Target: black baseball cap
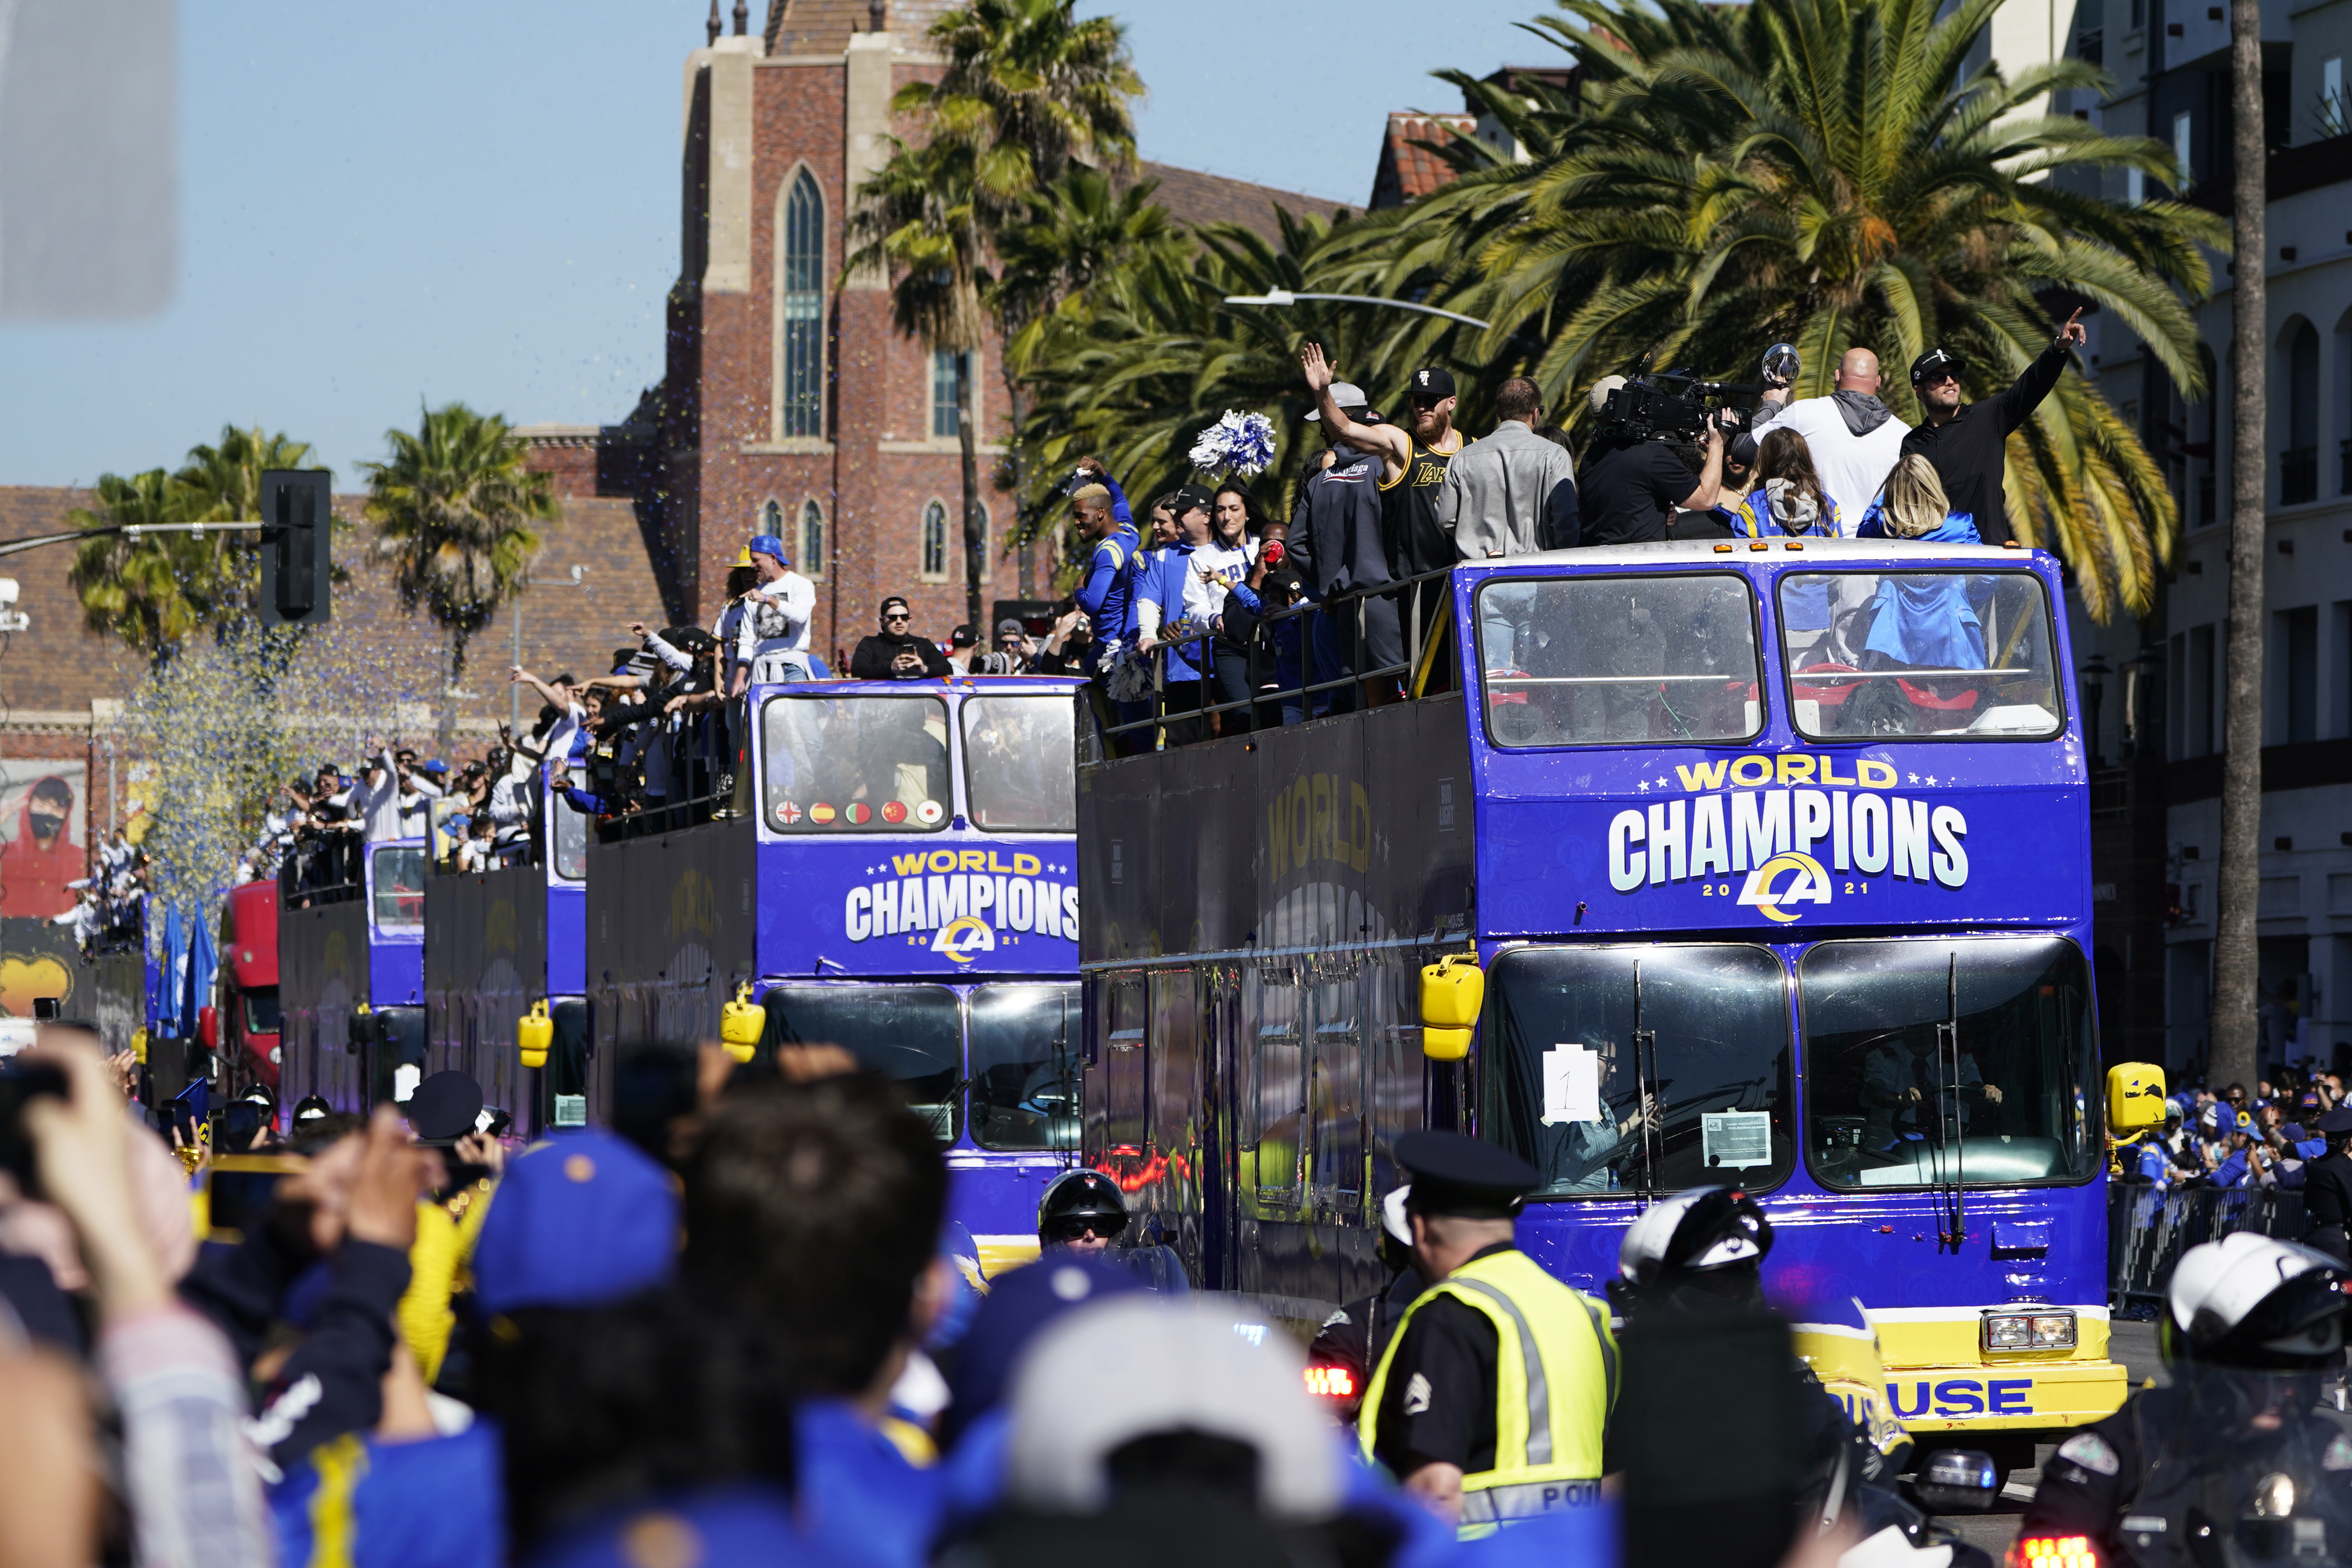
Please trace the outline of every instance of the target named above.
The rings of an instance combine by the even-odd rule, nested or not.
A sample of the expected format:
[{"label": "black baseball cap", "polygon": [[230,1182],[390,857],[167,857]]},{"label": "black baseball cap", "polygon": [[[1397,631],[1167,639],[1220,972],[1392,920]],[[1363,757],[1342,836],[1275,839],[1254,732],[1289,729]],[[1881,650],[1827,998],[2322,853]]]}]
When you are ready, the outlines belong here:
[{"label": "black baseball cap", "polygon": [[1433,402],[1457,395],[1455,383],[1449,371],[1442,367],[1432,366],[1416,371],[1409,384],[1408,396],[1415,401]]},{"label": "black baseball cap", "polygon": [[1175,515],[1180,518],[1192,510],[1213,510],[1213,498],[1211,492],[1198,486],[1187,485],[1179,488],[1173,494],[1176,504]]},{"label": "black baseball cap", "polygon": [[960,647],[973,646],[976,641],[975,629],[968,623],[957,625],[951,631],[950,646]]},{"label": "black baseball cap", "polygon": [[1923,353],[1913,362],[1910,371],[1910,383],[1916,387],[1930,374],[1947,373],[1958,377],[1965,368],[1961,357],[1939,347]]}]

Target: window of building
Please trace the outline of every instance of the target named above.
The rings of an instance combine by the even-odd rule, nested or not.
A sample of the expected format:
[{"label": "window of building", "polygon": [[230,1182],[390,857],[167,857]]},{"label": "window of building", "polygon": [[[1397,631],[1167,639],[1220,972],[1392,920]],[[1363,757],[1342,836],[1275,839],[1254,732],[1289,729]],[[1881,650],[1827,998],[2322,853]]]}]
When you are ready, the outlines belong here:
[{"label": "window of building", "polygon": [[2318,620],[2316,605],[2284,611],[2274,616],[2275,639],[2271,654],[2278,707],[2273,731],[2273,743],[2294,743],[2317,740]]},{"label": "window of building", "polygon": [[772,498],[762,503],[758,515],[754,533],[782,537],[783,533],[783,512],[779,501]]},{"label": "window of building", "polygon": [[957,394],[958,364],[969,365],[969,356],[942,350],[934,352],[932,358],[929,430],[932,438],[951,439],[959,436]]},{"label": "window of building", "polygon": [[935,499],[927,503],[921,516],[920,544],[920,574],[927,580],[940,581],[946,578],[948,568],[948,511],[942,501]]},{"label": "window of building", "polygon": [[2126,171],[2126,198],[2127,205],[2137,206],[2145,201],[2145,181],[2144,171],[2135,165]]},{"label": "window of building", "polygon": [[2287,443],[2281,454],[2280,505],[2292,505],[2315,500],[2318,495],[2318,420],[2320,342],[2318,333],[2309,321],[2298,320],[2291,327],[2287,345]]},{"label": "window of building", "polygon": [[801,554],[798,568],[802,574],[814,578],[824,575],[827,562],[825,517],[821,506],[814,499],[804,500],[801,520]]},{"label": "window of building", "polygon": [[2320,101],[2317,115],[2318,139],[2333,138],[2352,132],[2352,105],[2347,102],[2342,56],[2333,56],[2322,59]]},{"label": "window of building", "polygon": [[803,167],[788,186],[780,203],[776,314],[779,341],[776,399],[778,433],[781,437],[821,437],[824,434],[824,397],[823,280],[824,272],[824,200],[814,174]]},{"label": "window of building", "polygon": [[992,563],[994,556],[992,519],[984,502],[979,504],[982,540],[980,580],[984,585],[992,582]]},{"label": "window of building", "polygon": [[2192,155],[2193,116],[2188,110],[2174,115],[2172,141],[2176,164],[2179,174],[2175,183],[2177,189],[2186,190],[2194,184]]},{"label": "window of building", "polygon": [[2189,635],[2186,692],[2187,756],[2210,755],[2214,751],[2214,680],[2215,627],[2208,625],[2192,628]]}]

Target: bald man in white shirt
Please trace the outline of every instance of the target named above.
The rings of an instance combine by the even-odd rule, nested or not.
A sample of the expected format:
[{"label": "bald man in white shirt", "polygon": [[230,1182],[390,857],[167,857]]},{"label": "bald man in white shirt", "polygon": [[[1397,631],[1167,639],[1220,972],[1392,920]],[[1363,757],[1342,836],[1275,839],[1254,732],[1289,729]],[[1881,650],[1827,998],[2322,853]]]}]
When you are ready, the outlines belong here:
[{"label": "bald man in white shirt", "polygon": [[1751,432],[1759,442],[1770,428],[1790,429],[1803,436],[1823,489],[1836,501],[1843,532],[1849,536],[1884,486],[1885,478],[1899,459],[1909,427],[1895,417],[1877,396],[1882,377],[1878,357],[1867,348],[1854,347],[1841,359],[1832,395],[1778,405],[1786,399],[1786,391],[1768,395],[1754,415]]}]

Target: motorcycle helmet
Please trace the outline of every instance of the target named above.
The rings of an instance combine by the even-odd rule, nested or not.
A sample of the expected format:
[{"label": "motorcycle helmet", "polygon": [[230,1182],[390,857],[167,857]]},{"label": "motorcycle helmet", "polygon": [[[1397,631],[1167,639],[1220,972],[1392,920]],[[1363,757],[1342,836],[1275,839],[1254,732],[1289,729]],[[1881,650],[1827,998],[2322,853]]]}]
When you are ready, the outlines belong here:
[{"label": "motorcycle helmet", "polygon": [[2167,1367],[2187,1363],[2265,1372],[2317,1373],[2332,1369],[2340,1360],[2347,1300],[2341,1289],[2347,1276],[2345,1267],[2317,1249],[2242,1230],[2184,1251],[2171,1276],[2158,1343]]},{"label": "motorcycle helmet", "polygon": [[1102,1226],[1109,1224],[1107,1239],[1115,1241],[1126,1228],[1129,1218],[1123,1197],[1116,1183],[1100,1171],[1078,1168],[1066,1173],[1049,1185],[1039,1205],[1038,1231],[1041,1247],[1067,1242],[1087,1228],[1103,1235]]},{"label": "motorcycle helmet", "polygon": [[1396,1187],[1382,1200],[1380,1249],[1383,1263],[1394,1273],[1401,1273],[1412,1263],[1412,1242],[1410,1223],[1406,1215],[1406,1203],[1412,1186],[1408,1184]]},{"label": "motorcycle helmet", "polygon": [[1711,1184],[1662,1199],[1635,1219],[1621,1245],[1618,1278],[1608,1282],[1608,1294],[1622,1314],[1640,1300],[1664,1300],[1685,1292],[1734,1304],[1756,1305],[1760,1296],[1757,1272],[1771,1247],[1772,1227],[1759,1205],[1741,1189]]}]

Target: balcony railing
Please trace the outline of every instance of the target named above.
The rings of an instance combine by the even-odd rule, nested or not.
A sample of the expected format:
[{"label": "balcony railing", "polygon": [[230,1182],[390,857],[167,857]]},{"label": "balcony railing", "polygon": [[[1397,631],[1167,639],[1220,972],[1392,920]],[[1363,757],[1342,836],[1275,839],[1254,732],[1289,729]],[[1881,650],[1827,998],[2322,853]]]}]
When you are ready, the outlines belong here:
[{"label": "balcony railing", "polygon": [[2281,505],[2293,505],[2315,500],[2318,493],[2318,465],[2316,446],[2285,449],[2281,455]]}]

